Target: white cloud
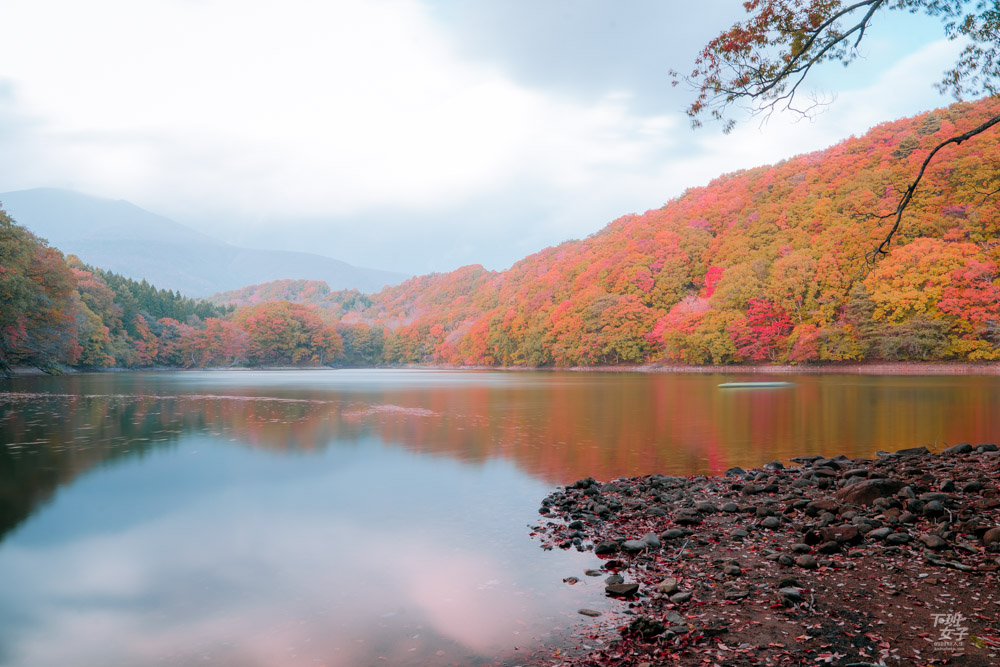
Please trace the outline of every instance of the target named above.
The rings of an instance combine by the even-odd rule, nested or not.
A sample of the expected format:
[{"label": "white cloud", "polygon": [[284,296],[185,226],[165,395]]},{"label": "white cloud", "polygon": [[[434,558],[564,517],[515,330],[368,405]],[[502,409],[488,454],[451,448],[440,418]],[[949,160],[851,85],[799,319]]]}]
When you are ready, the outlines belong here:
[{"label": "white cloud", "polygon": [[[325,252],[352,262],[414,271],[445,270],[476,261],[499,269],[531,249],[593,232],[618,215],[656,207],[688,186],[703,184],[719,174],[819,149],[879,122],[937,104],[930,83],[954,52],[954,44],[933,43],[861,92],[845,92],[817,121],[792,124],[790,116],[775,117],[763,131],[748,122],[727,138],[709,128],[693,135],[679,108],[648,116],[649,100],[625,86],[588,97],[530,87],[511,77],[503,63],[463,59],[457,37],[418,0],[290,0],[286,2],[221,0],[95,0],[91,2],[8,0],[0,8],[0,23],[13,27],[0,42],[0,79],[10,83],[13,97],[0,111],[0,147],[11,160],[0,164],[0,190],[55,185],[134,202],[229,239],[253,245]],[[497,247],[495,232],[477,234],[474,225],[503,226],[512,241],[507,249]],[[310,237],[305,219],[320,220],[337,242]],[[878,58],[858,80],[870,81],[882,65],[887,48],[876,42]],[[422,233],[440,236],[418,250],[413,242],[415,219]],[[384,241],[371,244],[372,230],[358,230],[357,219],[376,225]],[[2,125],[19,124],[5,139]],[[407,265],[406,255],[425,255]]]},{"label": "white cloud", "polygon": [[[459,461],[419,457],[394,446],[383,446],[366,439],[326,443],[303,461],[258,450],[232,458],[221,443],[195,436],[151,455],[165,469],[146,482],[146,493],[134,506],[105,514],[111,495],[134,488],[135,465],[112,466],[81,479],[25,525],[40,539],[12,536],[0,550],[0,569],[6,576],[1,610],[11,622],[0,629],[0,640],[16,665],[190,664],[210,658],[217,664],[258,665],[368,664],[385,655],[387,664],[409,664],[440,649],[449,656],[441,664],[470,654],[501,655],[551,626],[551,617],[577,607],[600,591],[560,584],[561,572],[579,570],[590,556],[572,551],[544,555],[531,540],[506,540],[523,528],[524,498],[543,492],[545,483],[521,480],[507,462],[468,467]],[[406,489],[407,509],[401,512],[389,488]],[[470,510],[461,498],[473,488],[479,508]],[[470,525],[469,512],[486,511]],[[528,564],[511,571],[510,562]],[[195,446],[203,455],[186,454]]]},{"label": "white cloud", "polygon": [[728,136],[709,128],[699,133],[697,147],[681,160],[665,159],[663,173],[674,183],[684,183],[669,194],[674,195],[685,187],[704,184],[721,174],[776,162],[801,154],[824,149],[849,137],[863,134],[875,125],[949,104],[951,100],[941,97],[931,85],[939,78],[944,63],[953,62],[960,48],[959,44],[940,39],[884,69],[868,86],[840,92],[830,104],[808,118],[789,112],[775,114],[764,124],[752,119],[743,122]]},{"label": "white cloud", "polygon": [[201,200],[222,211],[275,215],[346,215],[374,206],[434,208],[475,196],[528,171],[558,187],[585,186],[593,169],[625,167],[646,150],[635,134],[655,126],[628,117],[623,102],[614,98],[591,108],[522,88],[487,65],[460,62],[450,50],[448,36],[429,19],[421,5],[410,0],[323,2],[251,3],[223,0],[194,3],[97,0],[88,4],[12,2],[0,11],[4,24],[36,27],[16,32],[0,45],[0,60],[10,64],[4,74],[13,81],[21,112],[43,122],[38,139],[47,146],[45,166],[55,179],[110,196],[133,196],[163,204],[177,197]]}]

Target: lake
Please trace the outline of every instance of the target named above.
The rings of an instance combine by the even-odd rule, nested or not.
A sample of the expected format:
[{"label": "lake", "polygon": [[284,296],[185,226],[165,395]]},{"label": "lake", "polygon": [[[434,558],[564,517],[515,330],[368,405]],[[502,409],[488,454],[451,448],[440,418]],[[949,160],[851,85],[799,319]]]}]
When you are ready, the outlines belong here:
[{"label": "lake", "polygon": [[875,450],[997,441],[1000,434],[1000,376],[781,376],[791,386],[719,388],[723,382],[776,379],[764,376],[401,370],[318,370],[116,373],[0,379],[0,666],[95,665],[475,665],[498,661],[513,665],[527,652],[558,643],[573,629],[594,621],[575,613],[580,607],[606,608],[602,579],[583,576],[597,557],[572,550],[543,551],[529,535],[540,501],[553,487],[584,477],[712,474],[805,454],[871,456]]}]

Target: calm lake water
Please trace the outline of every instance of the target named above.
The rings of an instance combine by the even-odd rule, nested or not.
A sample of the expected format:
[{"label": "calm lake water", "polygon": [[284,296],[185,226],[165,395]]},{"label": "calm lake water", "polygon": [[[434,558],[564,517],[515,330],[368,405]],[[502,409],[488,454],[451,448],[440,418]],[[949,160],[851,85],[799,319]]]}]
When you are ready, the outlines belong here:
[{"label": "calm lake water", "polygon": [[[743,376],[445,371],[339,370],[275,372],[234,371],[81,375],[0,380],[0,666],[101,665],[469,665],[498,660],[507,664],[589,622],[577,608],[604,608],[603,581],[582,576],[597,558],[572,551],[543,552],[528,534],[540,501],[553,487],[588,475],[603,478],[650,473],[717,474],[734,465],[748,467],[801,454],[869,456],[877,449],[1000,441],[1000,377],[927,377],[805,376],[791,378],[792,387],[724,390],[719,383],[772,378]],[[583,579],[573,587],[561,582],[569,575]]]}]

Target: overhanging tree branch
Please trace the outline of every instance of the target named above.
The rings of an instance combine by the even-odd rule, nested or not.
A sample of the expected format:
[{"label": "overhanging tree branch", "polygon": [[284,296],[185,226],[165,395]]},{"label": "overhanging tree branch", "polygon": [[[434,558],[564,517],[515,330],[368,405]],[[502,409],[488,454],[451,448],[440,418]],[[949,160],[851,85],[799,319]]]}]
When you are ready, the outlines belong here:
[{"label": "overhanging tree branch", "polygon": [[1000,122],[1000,114],[991,118],[977,127],[958,135],[949,138],[935,146],[923,161],[917,175],[904,192],[897,205],[896,209],[888,215],[879,217],[893,219],[893,224],[874,251],[868,254],[867,259],[869,264],[873,264],[880,255],[886,255],[893,238],[899,229],[904,212],[911,201],[926,171],[928,166],[940,150],[952,144],[958,145],[969,139],[985,132]]},{"label": "overhanging tree branch", "polygon": [[[710,41],[696,58],[694,71],[684,80],[696,87],[697,95],[687,112],[696,128],[705,114],[724,122],[724,131],[730,132],[735,120],[725,117],[729,107],[740,101],[749,102],[751,115],[769,115],[779,108],[807,113],[793,108],[793,101],[808,74],[818,65],[831,61],[849,65],[858,55],[858,47],[868,32],[874,17],[882,10],[908,11],[941,19],[946,37],[952,39],[961,38],[967,42],[954,67],[947,71],[937,87],[959,98],[1000,95],[1000,7],[995,0],[859,0],[848,4],[840,0],[747,0],[743,3],[748,17]],[[940,151],[951,144],[957,145],[1000,124],[998,116],[973,129],[944,140],[930,151],[894,208],[889,214],[867,216],[893,222],[874,250],[863,255],[869,266],[886,253],[901,225],[903,217],[929,166]],[[674,86],[679,82],[676,72],[672,72]]]},{"label": "overhanging tree branch", "polygon": [[[700,124],[698,117],[709,108],[713,117],[721,120],[726,108],[740,99],[750,100],[757,104],[756,113],[772,113],[779,105],[789,109],[797,91],[813,67],[825,61],[838,60],[846,64],[854,59],[857,48],[877,11],[887,6],[890,0],[864,0],[842,7],[838,1],[813,0],[809,3],[789,3],[773,0],[751,0],[745,3],[748,11],[759,10],[747,23],[737,24],[710,42],[702,51],[696,61],[696,68],[686,80],[698,88],[698,97],[687,110],[695,126]],[[841,30],[840,21],[857,14],[862,9],[862,16],[850,27]],[[725,126],[727,131],[734,125],[730,120]],[[677,73],[673,72],[675,86],[678,82]]]}]

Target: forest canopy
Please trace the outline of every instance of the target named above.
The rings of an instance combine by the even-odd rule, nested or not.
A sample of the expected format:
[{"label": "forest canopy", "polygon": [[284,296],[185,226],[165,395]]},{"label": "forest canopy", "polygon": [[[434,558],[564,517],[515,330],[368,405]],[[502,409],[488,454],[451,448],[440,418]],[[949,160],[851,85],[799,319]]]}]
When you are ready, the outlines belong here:
[{"label": "forest canopy", "polygon": [[293,304],[262,304],[235,312],[235,308],[194,299],[82,263],[75,255],[67,257],[19,225],[0,209],[0,348],[0,373],[8,374],[14,366],[34,366],[54,373],[62,367],[93,369],[112,367],[138,368],[158,366],[181,367],[268,363],[282,364],[325,363],[340,355],[340,339],[335,329],[315,314],[315,309]]},{"label": "forest canopy", "polygon": [[[496,274],[477,266],[417,278],[374,295],[328,291],[306,281],[283,281],[220,296],[220,303],[253,304],[270,295],[318,305],[339,319],[341,333],[375,332],[363,337],[367,357],[380,343],[383,363],[431,363],[464,365],[557,366],[657,363],[792,363],[927,360],[986,361],[1000,359],[1000,303],[997,278],[1000,222],[997,200],[987,194],[1000,186],[1000,145],[988,137],[974,137],[960,150],[943,155],[910,206],[911,223],[899,233],[897,250],[868,275],[858,271],[861,253],[878,242],[880,232],[866,223],[865,212],[896,201],[898,187],[919,164],[927,150],[957,130],[1000,114],[1000,100],[988,98],[877,126],[864,137],[851,138],[827,150],[721,177],[706,187],[692,188],[660,209],[622,217],[590,237],[543,250]],[[350,339],[345,335],[345,354],[353,354]]]},{"label": "forest canopy", "polygon": [[1000,361],[1000,212],[994,192],[1000,189],[1000,144],[987,136],[971,137],[962,150],[943,153],[912,200],[894,251],[869,273],[858,275],[858,253],[878,241],[880,231],[867,224],[864,212],[897,200],[898,186],[920,164],[926,151],[957,131],[1000,114],[1000,99],[987,98],[884,124],[826,150],[721,177],[705,187],[693,188],[659,209],[621,217],[588,238],[544,249],[497,273],[472,265],[447,273],[421,276],[374,294],[331,290],[322,282],[298,280],[280,281],[220,295],[209,304],[91,267],[50,247],[4,215],[0,216],[0,293],[5,306],[0,313],[0,370],[19,365],[58,368],[441,364],[445,365],[555,367],[636,364],[830,363],[914,360]]},{"label": "forest canopy", "polygon": [[[830,61],[849,65],[859,57],[859,47],[877,17],[887,13],[905,11],[924,14],[940,19],[945,36],[965,44],[957,60],[945,71],[937,87],[957,100],[996,97],[1000,89],[1000,7],[995,0],[861,0],[853,2],[838,0],[748,0],[743,4],[747,16],[709,42],[698,55],[693,71],[683,79],[697,91],[687,111],[695,127],[700,126],[705,115],[722,122],[726,133],[736,124],[731,109],[737,105],[755,115],[768,115],[782,109],[807,114],[820,104],[814,100],[803,101],[802,86],[813,69]],[[957,145],[1000,126],[1000,114],[991,115],[973,123],[956,125],[950,134],[939,136],[939,142],[927,147],[925,155],[894,199],[870,210],[866,216],[879,225],[882,233],[867,256],[868,264],[887,254],[928,167],[944,148]],[[672,71],[674,86],[682,79]]]}]

